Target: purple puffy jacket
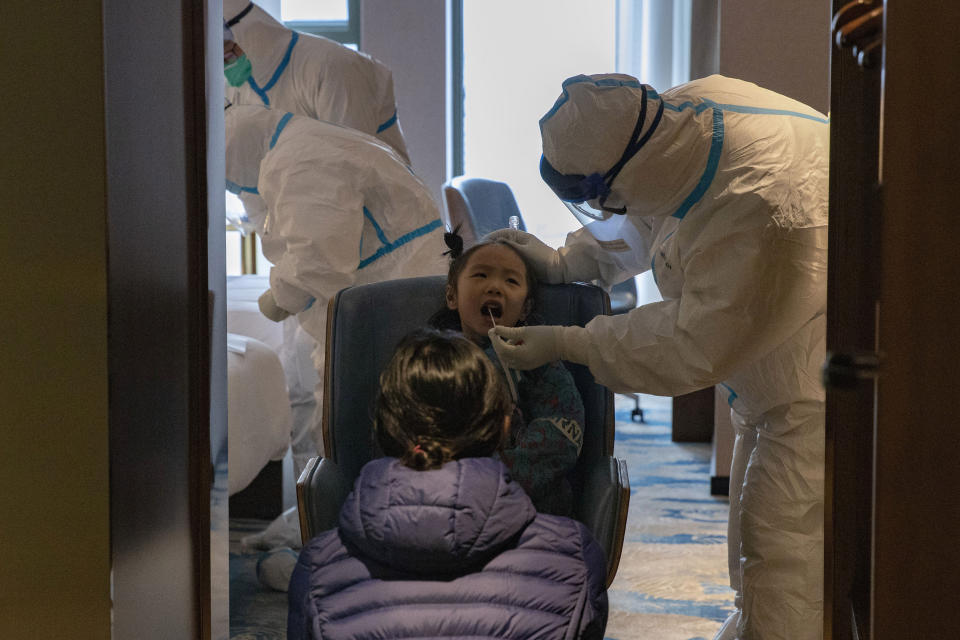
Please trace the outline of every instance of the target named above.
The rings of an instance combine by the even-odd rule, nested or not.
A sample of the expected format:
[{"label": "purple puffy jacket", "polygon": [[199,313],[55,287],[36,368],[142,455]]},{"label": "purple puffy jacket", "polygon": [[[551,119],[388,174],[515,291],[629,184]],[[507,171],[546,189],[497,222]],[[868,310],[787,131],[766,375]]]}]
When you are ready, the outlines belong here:
[{"label": "purple puffy jacket", "polygon": [[434,471],[414,471],[392,458],[381,458],[365,465],[342,509],[338,528],[318,535],[303,548],[289,586],[288,640],[310,639],[319,640],[405,638],[482,638],[549,639],[602,638],[606,623],[605,555],[584,524],[567,518],[536,513],[528,497],[500,462],[491,458],[469,458],[451,462]]}]

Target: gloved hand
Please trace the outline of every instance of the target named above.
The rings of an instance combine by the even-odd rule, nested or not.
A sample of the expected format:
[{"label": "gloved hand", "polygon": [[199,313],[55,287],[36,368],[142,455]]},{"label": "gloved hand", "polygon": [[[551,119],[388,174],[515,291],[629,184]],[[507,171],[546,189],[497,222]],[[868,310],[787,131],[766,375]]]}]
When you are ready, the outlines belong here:
[{"label": "gloved hand", "polygon": [[483,240],[499,240],[507,242],[526,258],[533,268],[539,280],[546,283],[589,282],[601,277],[599,266],[595,257],[586,246],[563,247],[559,250],[555,250],[531,234],[516,229],[500,229],[487,234]]},{"label": "gloved hand", "polygon": [[587,365],[589,349],[586,331],[583,327],[545,326],[513,327],[495,326],[488,331],[488,335],[494,348],[508,367],[523,370],[533,369],[555,360],[564,360]]},{"label": "gloved hand", "polygon": [[258,299],[258,305],[262,314],[269,319],[275,322],[281,322],[292,314],[278,305],[271,290],[267,289]]},{"label": "gloved hand", "polygon": [[486,235],[482,240],[500,240],[508,243],[524,256],[533,268],[538,279],[543,282],[552,283],[564,283],[564,272],[559,253],[532,234],[514,229],[499,229]]}]

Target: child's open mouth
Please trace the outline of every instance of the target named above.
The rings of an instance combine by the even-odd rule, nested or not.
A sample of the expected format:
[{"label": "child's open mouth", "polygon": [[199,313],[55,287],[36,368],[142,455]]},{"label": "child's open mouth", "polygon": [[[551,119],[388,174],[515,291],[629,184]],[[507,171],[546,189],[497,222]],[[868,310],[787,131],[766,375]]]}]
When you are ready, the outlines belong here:
[{"label": "child's open mouth", "polygon": [[485,316],[492,316],[495,318],[500,318],[502,315],[502,307],[500,303],[494,302],[488,302],[483,304],[481,308],[481,313]]}]

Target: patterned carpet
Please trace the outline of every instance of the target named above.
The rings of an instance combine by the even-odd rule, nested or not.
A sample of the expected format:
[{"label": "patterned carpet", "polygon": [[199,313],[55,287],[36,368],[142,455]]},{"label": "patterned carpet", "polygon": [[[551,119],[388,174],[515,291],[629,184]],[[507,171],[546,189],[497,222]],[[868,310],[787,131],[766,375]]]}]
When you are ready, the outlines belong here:
[{"label": "patterned carpet", "polygon": [[618,573],[609,591],[610,612],[606,637],[617,640],[711,640],[733,607],[733,592],[728,585],[726,544],[727,500],[710,496],[710,444],[671,442],[671,399],[641,396],[646,424],[630,423],[632,403],[618,398],[615,455],[627,461],[631,490],[627,527]]},{"label": "patterned carpet", "polygon": [[[710,640],[732,608],[734,592],[728,587],[726,564],[726,527],[728,502],[709,495],[710,444],[673,443],[670,437],[671,399],[641,396],[646,424],[631,423],[630,414],[634,402],[618,397],[615,454],[627,461],[631,485],[631,500],[623,552],[617,576],[609,592],[610,612],[606,635],[609,640]],[[241,554],[239,539],[266,526],[266,521],[230,519],[229,594],[230,638],[241,640],[269,640],[285,638],[286,594],[262,588],[256,580],[257,554]]]}]

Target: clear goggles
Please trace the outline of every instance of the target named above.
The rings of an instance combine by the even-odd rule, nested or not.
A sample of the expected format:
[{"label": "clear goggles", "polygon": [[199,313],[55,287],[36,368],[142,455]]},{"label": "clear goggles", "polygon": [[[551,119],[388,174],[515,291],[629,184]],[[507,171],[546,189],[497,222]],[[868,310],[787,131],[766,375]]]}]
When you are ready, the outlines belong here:
[{"label": "clear goggles", "polygon": [[658,126],[663,113],[664,103],[660,100],[656,113],[648,130],[641,135],[647,114],[647,87],[642,85],[641,108],[628,144],[617,163],[603,174],[593,173],[589,175],[561,173],[554,168],[545,156],[541,155],[540,168],[541,177],[579,221],[584,224],[596,221],[604,221],[616,214],[626,214],[626,207],[614,208],[605,205],[612,184],[628,161],[644,146]]},{"label": "clear goggles", "polygon": [[598,199],[595,206],[588,201],[578,203],[563,201],[563,203],[568,209],[581,223],[585,225],[595,221],[603,221],[608,219],[613,215],[626,213],[625,208],[617,209],[613,209],[603,206]]}]

